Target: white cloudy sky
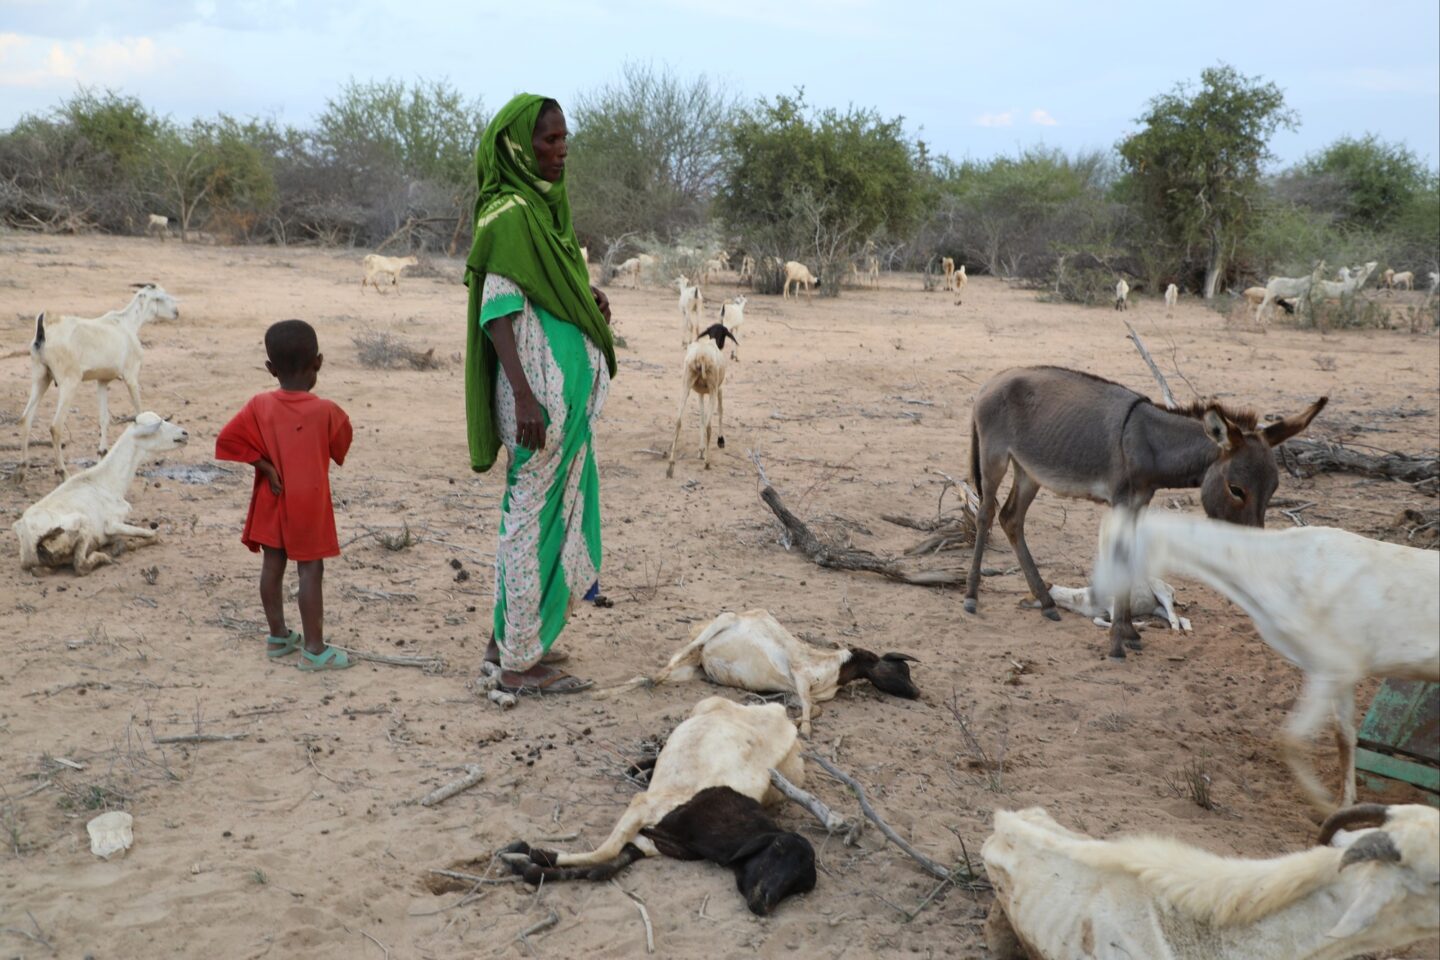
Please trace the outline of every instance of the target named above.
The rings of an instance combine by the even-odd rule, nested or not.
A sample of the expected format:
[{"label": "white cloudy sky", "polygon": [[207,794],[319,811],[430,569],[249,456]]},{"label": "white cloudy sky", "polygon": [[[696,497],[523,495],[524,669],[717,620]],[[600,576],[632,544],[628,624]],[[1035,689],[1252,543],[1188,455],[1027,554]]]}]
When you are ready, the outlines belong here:
[{"label": "white cloudy sky", "polygon": [[813,104],[874,106],[887,116],[904,115],[909,129],[952,157],[983,157],[1039,142],[1067,148],[1108,147],[1130,130],[1148,98],[1222,60],[1278,83],[1303,120],[1297,133],[1279,135],[1272,147],[1290,162],[1342,135],[1370,133],[1405,143],[1433,165],[1440,160],[1440,6],[1435,0],[1278,2],[1222,0],[1199,3],[1026,0],[1005,4],[924,4],[901,0],[536,0],[518,3],[364,0],[0,0],[0,129],[27,113],[45,110],[80,84],[117,88],[176,118],[215,113],[260,114],[303,125],[346,78],[445,78],[494,108],[520,89],[546,93],[562,100],[612,78],[627,58],[670,64],[682,77],[704,73],[751,97],[804,88]]}]

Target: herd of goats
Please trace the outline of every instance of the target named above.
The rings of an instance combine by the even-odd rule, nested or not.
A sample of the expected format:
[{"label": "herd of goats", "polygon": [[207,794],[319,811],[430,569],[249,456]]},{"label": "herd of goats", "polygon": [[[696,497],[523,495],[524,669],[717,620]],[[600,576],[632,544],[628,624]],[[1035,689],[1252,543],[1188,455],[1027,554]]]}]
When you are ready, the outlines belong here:
[{"label": "herd of goats", "polygon": [[[1307,799],[1326,816],[1315,847],[1266,860],[1220,856],[1159,836],[1100,840],[1066,829],[1039,808],[998,812],[981,854],[997,897],[985,932],[993,956],[1045,958],[1339,958],[1404,946],[1440,933],[1440,812],[1428,805],[1356,804],[1355,687],[1370,676],[1440,681],[1440,554],[1328,528],[1264,529],[1265,511],[1280,481],[1273,448],[1306,429],[1327,402],[1262,426],[1255,415],[1210,402],[1169,408],[1114,382],[1081,371],[1040,365],[1003,371],[982,385],[975,398],[970,427],[969,477],[979,499],[977,532],[963,608],[975,613],[987,539],[996,514],[1044,616],[1058,620],[1057,605],[1110,618],[1110,657],[1119,660],[1142,644],[1131,615],[1161,611],[1177,626],[1165,575],[1195,578],[1242,607],[1267,645],[1304,672],[1304,688],[1281,737],[1280,750]],[[822,648],[800,641],[764,609],[704,623],[659,672],[598,693],[599,698],[691,678],[760,693],[791,693],[800,703],[799,729],[781,703],[742,705],[714,695],[699,701],[649,765],[647,789],[633,798],[606,840],[588,853],[560,853],[515,842],[499,854],[525,881],[604,880],[639,858],[658,855],[711,861],[730,868],[749,908],[761,916],[816,885],[815,853],[808,839],[775,823],[765,808],[793,798],[833,828],[820,802],[806,793],[801,737],[809,737],[817,707],[847,684],[864,679],[891,696],[918,698],[907,654]],[[106,547],[126,537],[153,543],[157,531],[128,524],[126,493],[141,462],[185,444],[187,432],[140,406],[141,325],[179,316],[175,299],[155,284],[143,284],[126,306],[97,318],[36,319],[29,353],[33,386],[23,414],[20,474],[27,468],[29,432],[41,398],[53,383],[59,393],[50,436],[60,485],[24,511],[14,526],[24,568],[70,566],[80,575],[114,559]],[[1091,587],[1078,591],[1047,587],[1024,540],[1024,516],[1039,490],[1107,503]],[[726,343],[734,360],[746,301],[736,296],[706,325],[699,285],[679,276],[685,385],[666,471],[670,477],[688,394],[701,396],[701,460],[709,444],[712,407],[722,448]],[[87,380],[98,384],[101,460],[72,477],[61,453],[61,429],[76,389]],[[1308,740],[1332,719],[1336,728],[1342,783],[1338,806],[1306,757]],[[1144,509],[1162,488],[1199,488],[1204,518]],[[127,387],[137,416],[109,448],[107,386],[117,379]],[[409,258],[366,257],[364,285],[394,285]],[[815,281],[802,264],[788,263],[784,293]],[[964,272],[947,269],[947,289],[964,288]],[[997,494],[1007,471],[1013,478],[1003,506]]]}]

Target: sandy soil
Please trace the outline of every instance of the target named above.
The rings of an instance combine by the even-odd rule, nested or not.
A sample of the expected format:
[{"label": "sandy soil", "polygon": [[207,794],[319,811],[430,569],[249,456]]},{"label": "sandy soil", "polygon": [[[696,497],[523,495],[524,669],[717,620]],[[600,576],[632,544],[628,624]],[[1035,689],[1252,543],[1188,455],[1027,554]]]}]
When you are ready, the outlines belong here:
[{"label": "sandy soil", "polygon": [[[489,629],[490,563],[502,477],[468,470],[462,415],[463,295],[453,263],[384,297],[359,290],[359,253],[187,246],[109,238],[60,239],[0,236],[0,330],[6,350],[26,343],[38,308],[89,316],[125,303],[129,281],[155,280],[183,299],[181,319],[145,327],[145,403],[188,427],[192,444],[132,489],[136,518],[159,523],[163,540],[87,577],[21,574],[14,559],[0,566],[0,865],[0,944],[5,956],[434,958],[525,955],[517,934],[555,912],[559,923],[529,940],[536,955],[634,957],[645,949],[637,907],[616,886],[489,887],[464,907],[457,892],[432,893],[427,871],[478,858],[518,836],[576,849],[601,839],[632,792],[622,763],[714,689],[690,683],[598,703],[585,696],[528,701],[510,713],[476,700],[470,688]],[[1163,832],[1219,850],[1267,856],[1311,843],[1313,824],[1271,741],[1298,690],[1299,673],[1263,646],[1240,610],[1190,582],[1176,585],[1196,628],[1192,637],[1150,634],[1150,649],[1120,665],[1104,661],[1105,633],[1077,615],[1053,624],[1019,605],[1028,595],[1018,571],[985,580],[979,617],[965,617],[958,594],[819,569],[781,547],[746,451],[756,450],[791,508],[862,547],[898,553],[921,537],[880,515],[933,516],[944,473],[964,473],[970,399],[985,377],[1011,364],[1070,364],[1154,392],[1113,311],[1046,304],[994,280],[972,279],[964,305],[896,275],[879,290],[805,303],[753,296],[727,387],[727,445],[705,473],[694,455],[693,404],[674,481],[663,476],[679,381],[675,295],[660,288],[610,291],[626,348],[599,436],[607,546],[603,582],[616,607],[583,610],[562,639],[577,673],[612,682],[656,667],[698,622],[726,609],[767,608],[801,637],[915,654],[923,701],[899,702],[867,688],[846,692],[818,716],[813,744],[861,779],[891,823],[920,849],[945,863],[978,853],[994,808],[1044,805],[1065,824],[1104,836],[1125,829]],[[172,479],[211,462],[215,430],[254,392],[270,388],[260,339],[267,323],[296,315],[317,325],[326,359],[318,390],[347,408],[357,429],[350,462],[332,474],[344,556],[329,565],[326,589],[330,639],[368,651],[444,657],[442,672],[365,663],[344,674],[310,676],[263,658],[256,560],[238,541],[250,478],[226,472],[209,484]],[[875,831],[853,849],[822,839],[793,808],[781,817],[814,837],[823,867],[818,889],[761,921],[747,912],[723,869],[662,859],[633,866],[619,882],[647,904],[659,956],[981,956],[987,896],[935,885]],[[1128,315],[1169,367],[1170,347],[1194,387],[1270,413],[1294,413],[1322,392],[1333,398],[1311,432],[1415,453],[1435,448],[1440,361],[1434,336],[1235,329],[1190,298],[1168,322],[1158,301],[1141,297]],[[1426,502],[1402,485],[1334,475],[1299,482],[1285,476],[1277,498],[1313,502],[1305,518],[1391,538],[1397,512]],[[1093,550],[1098,508],[1041,494],[1029,518],[1030,544],[1046,577],[1081,584]],[[447,360],[439,372],[362,369],[352,335],[387,330]],[[28,373],[23,358],[0,364],[0,477],[14,470]],[[105,806],[133,813],[136,843],[126,859],[100,863],[89,854],[84,823]],[[41,441],[27,480],[0,482],[0,511],[8,520],[50,488]],[[84,390],[66,427],[73,461],[94,455],[95,402]],[[1207,766],[1217,810],[1205,811],[1167,786],[1193,760]],[[480,786],[432,809],[413,802],[472,762],[487,772]],[[395,553],[365,534],[405,525],[421,542]],[[249,738],[194,746],[153,741],[197,729]],[[844,789],[812,771],[811,786],[834,806],[855,810]],[[1004,763],[986,772],[949,707],[953,702],[987,755]],[[1327,737],[1315,756],[1332,783],[1336,768]],[[708,312],[732,288],[713,284]],[[44,441],[53,392],[34,435]],[[1403,956],[1440,956],[1432,943]],[[1399,786],[1379,798],[1414,800]]]}]

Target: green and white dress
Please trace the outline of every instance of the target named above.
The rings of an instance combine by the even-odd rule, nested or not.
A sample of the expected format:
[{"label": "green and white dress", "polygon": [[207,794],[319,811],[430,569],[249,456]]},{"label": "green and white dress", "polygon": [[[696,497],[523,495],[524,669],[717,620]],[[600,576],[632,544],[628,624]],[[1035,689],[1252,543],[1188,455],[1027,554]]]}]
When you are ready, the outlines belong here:
[{"label": "green and white dress", "polygon": [[495,273],[485,275],[479,321],[482,328],[495,318],[511,316],[517,353],[531,389],[547,414],[545,448],[533,452],[516,443],[515,396],[502,367],[497,372],[493,398],[501,441],[510,454],[496,557],[494,631],[504,670],[523,671],[537,664],[562,630],[573,606],[598,578],[602,555],[598,469],[594,460],[592,425],[603,409],[611,378],[604,357],[583,331],[532,303],[517,284]]}]

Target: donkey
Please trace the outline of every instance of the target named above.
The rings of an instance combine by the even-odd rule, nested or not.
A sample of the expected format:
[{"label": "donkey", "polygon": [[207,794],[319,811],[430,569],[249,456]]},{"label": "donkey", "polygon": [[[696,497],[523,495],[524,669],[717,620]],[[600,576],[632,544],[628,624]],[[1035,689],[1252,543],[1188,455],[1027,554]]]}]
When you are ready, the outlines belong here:
[{"label": "donkey", "polygon": [[[974,552],[965,600],[966,612],[976,613],[982,557],[995,513],[999,486],[1011,464],[1016,477],[998,517],[1045,618],[1060,620],[1056,605],[1024,541],[1024,516],[1042,486],[1060,495],[1138,509],[1149,504],[1158,488],[1201,488],[1202,505],[1208,517],[1263,528],[1266,509],[1280,479],[1272,448],[1304,431],[1329,400],[1322,396],[1304,412],[1259,429],[1255,413],[1229,410],[1212,401],[1167,411],[1126,386],[1086,373],[1061,367],[1042,366],[1010,369],[990,378],[977,393],[971,420],[970,478],[981,499]],[[1130,597],[1116,597],[1109,657],[1124,660],[1126,646],[1141,650],[1139,634],[1131,622]]]}]

